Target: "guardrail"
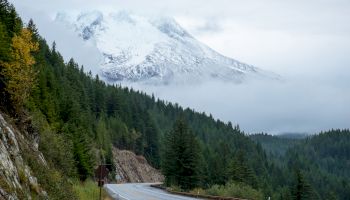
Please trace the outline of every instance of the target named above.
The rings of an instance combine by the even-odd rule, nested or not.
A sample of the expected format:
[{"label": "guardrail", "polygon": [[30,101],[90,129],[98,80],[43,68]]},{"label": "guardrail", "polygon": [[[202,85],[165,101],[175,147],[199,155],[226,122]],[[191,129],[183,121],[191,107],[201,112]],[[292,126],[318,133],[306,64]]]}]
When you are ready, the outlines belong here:
[{"label": "guardrail", "polygon": [[156,188],[160,189],[165,190],[170,193],[185,196],[199,198],[207,199],[220,200],[247,200],[249,199],[245,199],[230,197],[224,197],[208,195],[197,194],[199,195],[183,192],[181,192],[170,190],[160,184],[154,184],[150,186]]}]

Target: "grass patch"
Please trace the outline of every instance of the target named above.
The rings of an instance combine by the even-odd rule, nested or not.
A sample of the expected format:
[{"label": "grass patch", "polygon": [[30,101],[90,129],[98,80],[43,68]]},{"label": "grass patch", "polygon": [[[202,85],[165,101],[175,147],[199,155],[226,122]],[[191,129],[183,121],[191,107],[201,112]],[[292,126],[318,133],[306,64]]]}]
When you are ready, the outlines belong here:
[{"label": "grass patch", "polygon": [[[97,183],[91,180],[86,180],[85,182],[75,181],[73,185],[73,191],[77,194],[79,199],[82,200],[97,200],[99,199],[100,189],[97,185]],[[105,200],[111,200],[106,191],[102,188],[102,199]]]},{"label": "grass patch", "polygon": [[201,188],[194,188],[196,189],[191,189],[193,190],[189,191],[190,194],[197,195],[207,195],[207,194],[206,190],[205,190]]}]

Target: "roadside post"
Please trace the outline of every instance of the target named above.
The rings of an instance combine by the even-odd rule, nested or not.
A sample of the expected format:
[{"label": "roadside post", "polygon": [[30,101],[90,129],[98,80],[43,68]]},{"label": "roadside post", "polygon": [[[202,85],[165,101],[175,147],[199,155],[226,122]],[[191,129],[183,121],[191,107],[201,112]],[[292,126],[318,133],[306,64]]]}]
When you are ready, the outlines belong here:
[{"label": "roadside post", "polygon": [[95,178],[97,181],[98,185],[100,188],[100,192],[99,199],[102,200],[102,189],[103,185],[107,182],[107,179],[109,172],[108,168],[105,166],[111,165],[109,164],[100,164],[96,170],[95,171]]}]

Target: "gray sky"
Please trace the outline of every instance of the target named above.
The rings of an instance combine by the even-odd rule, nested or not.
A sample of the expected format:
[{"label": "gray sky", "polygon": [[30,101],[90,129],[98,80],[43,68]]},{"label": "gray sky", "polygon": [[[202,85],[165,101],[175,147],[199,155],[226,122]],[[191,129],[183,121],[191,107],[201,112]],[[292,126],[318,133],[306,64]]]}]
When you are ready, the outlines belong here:
[{"label": "gray sky", "polygon": [[[165,15],[173,17],[187,30],[199,40],[221,53],[225,55],[261,68],[273,71],[280,74],[286,79],[287,83],[276,84],[268,83],[252,83],[242,87],[222,85],[209,85],[199,88],[174,89],[171,93],[158,88],[148,90],[156,93],[161,97],[178,102],[182,105],[193,107],[201,111],[209,112],[222,119],[240,123],[245,130],[253,132],[258,131],[280,132],[287,131],[313,132],[333,128],[349,128],[350,114],[350,55],[350,1],[346,0],[211,0],[204,1],[200,0],[137,0],[57,0],[53,1],[41,0],[32,1],[26,0],[11,0],[24,18],[32,17],[37,24],[41,33],[50,41],[55,40],[64,43],[64,39],[73,36],[61,31],[62,27],[51,27],[49,19],[58,11],[71,10],[112,9],[125,9],[145,15]],[[77,57],[80,63],[87,64],[93,62],[79,57],[88,58],[95,49],[75,39],[69,42],[71,46],[85,45],[78,56],[75,48],[62,45],[63,54],[72,57]],[[208,88],[214,88],[212,97],[201,98],[199,102],[195,97],[207,94]],[[216,88],[222,88],[232,95],[220,94]]]}]

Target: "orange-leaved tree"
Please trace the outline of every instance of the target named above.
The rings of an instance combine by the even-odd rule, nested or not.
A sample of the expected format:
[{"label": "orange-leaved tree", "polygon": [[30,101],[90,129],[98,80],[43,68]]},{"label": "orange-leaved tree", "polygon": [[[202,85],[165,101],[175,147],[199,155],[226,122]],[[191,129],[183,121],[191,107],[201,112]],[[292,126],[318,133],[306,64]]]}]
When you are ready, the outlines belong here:
[{"label": "orange-leaved tree", "polygon": [[32,53],[38,50],[39,46],[37,42],[32,42],[32,34],[30,30],[24,27],[19,34],[13,36],[10,53],[10,61],[6,62],[0,64],[4,67],[1,73],[4,77],[6,86],[5,89],[10,96],[12,103],[16,110],[20,109],[23,105],[29,96],[31,91],[34,86],[35,82],[36,73],[33,67],[35,60]]}]

